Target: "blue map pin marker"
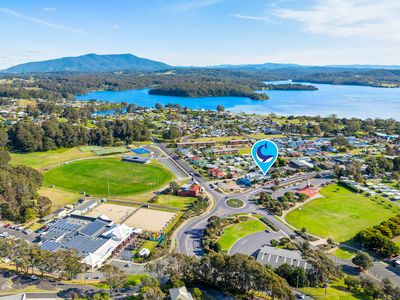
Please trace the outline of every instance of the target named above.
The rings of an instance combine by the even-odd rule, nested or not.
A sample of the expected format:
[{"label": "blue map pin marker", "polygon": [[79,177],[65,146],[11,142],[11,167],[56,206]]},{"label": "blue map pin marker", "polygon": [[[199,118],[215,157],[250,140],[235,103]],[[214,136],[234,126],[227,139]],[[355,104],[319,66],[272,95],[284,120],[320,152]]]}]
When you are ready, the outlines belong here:
[{"label": "blue map pin marker", "polygon": [[253,146],[251,150],[252,157],[263,173],[265,175],[276,160],[278,156],[278,149],[277,145],[273,142],[269,140],[263,139],[265,140],[260,140],[256,142]]}]

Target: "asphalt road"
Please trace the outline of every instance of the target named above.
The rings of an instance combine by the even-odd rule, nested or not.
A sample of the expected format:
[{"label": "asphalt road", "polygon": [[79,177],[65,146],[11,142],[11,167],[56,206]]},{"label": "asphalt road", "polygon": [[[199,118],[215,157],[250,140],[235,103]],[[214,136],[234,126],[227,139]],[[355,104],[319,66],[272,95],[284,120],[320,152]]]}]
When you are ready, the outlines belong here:
[{"label": "asphalt road", "polygon": [[[253,189],[247,191],[242,193],[232,194],[228,195],[220,193],[209,187],[209,183],[199,175],[194,170],[162,144],[160,142],[158,145],[162,151],[166,153],[174,162],[188,174],[193,175],[195,181],[203,187],[207,193],[213,197],[215,204],[213,208],[206,214],[188,221],[184,225],[180,227],[177,233],[177,243],[179,252],[188,255],[196,255],[200,256],[204,253],[201,244],[201,240],[209,217],[214,216],[224,217],[236,213],[256,213],[266,218],[281,230],[277,233],[266,233],[262,235],[251,235],[246,238],[246,243],[237,246],[234,245],[233,251],[244,251],[241,253],[249,253],[259,246],[265,244],[278,235],[293,235],[294,233],[292,229],[275,218],[272,214],[253,203],[254,196],[260,192],[271,187],[271,185]],[[307,173],[280,181],[286,185],[281,192],[283,193],[297,182],[307,180],[316,177],[318,173]],[[227,206],[225,202],[229,198],[233,198],[243,200],[245,205],[239,209]],[[326,181],[329,179],[321,179],[321,183]]]},{"label": "asphalt road", "polygon": [[250,255],[255,255],[262,246],[268,244],[273,239],[279,240],[283,236],[282,232],[269,232],[263,231],[261,232],[255,233],[238,240],[232,247],[229,251],[229,254],[233,254],[240,253]]}]

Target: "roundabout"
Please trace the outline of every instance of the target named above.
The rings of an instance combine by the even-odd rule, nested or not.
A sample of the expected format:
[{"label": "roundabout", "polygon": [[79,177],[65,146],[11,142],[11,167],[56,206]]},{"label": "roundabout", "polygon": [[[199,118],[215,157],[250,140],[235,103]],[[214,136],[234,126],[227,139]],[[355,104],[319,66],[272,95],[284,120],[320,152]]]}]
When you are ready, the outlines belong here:
[{"label": "roundabout", "polygon": [[226,200],[225,202],[228,207],[237,209],[242,208],[245,204],[245,202],[243,200],[231,198],[231,199]]}]

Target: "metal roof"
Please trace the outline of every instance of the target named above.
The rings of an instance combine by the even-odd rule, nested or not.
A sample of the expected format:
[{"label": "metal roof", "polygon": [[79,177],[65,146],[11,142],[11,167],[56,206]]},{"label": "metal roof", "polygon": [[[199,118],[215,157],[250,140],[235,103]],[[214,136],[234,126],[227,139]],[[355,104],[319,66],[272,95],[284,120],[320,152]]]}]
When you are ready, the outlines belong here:
[{"label": "metal roof", "polygon": [[52,229],[56,229],[66,231],[77,231],[86,223],[82,223],[80,224],[76,222],[72,222],[71,218],[66,218],[68,219],[64,219],[56,223],[52,226],[50,227],[50,231],[52,231]]},{"label": "metal roof", "polygon": [[88,236],[91,236],[99,234],[105,228],[109,222],[106,222],[100,219],[98,219],[88,224],[81,229],[80,232],[81,233]]},{"label": "metal roof", "polygon": [[81,235],[77,235],[68,241],[63,244],[63,248],[73,248],[82,253],[93,253],[97,251],[102,245],[108,241],[108,239],[104,238],[95,238]]},{"label": "metal roof", "polygon": [[257,256],[257,262],[261,263],[265,265],[269,265],[276,268],[285,263],[291,266],[295,267],[299,267],[305,269],[311,268],[311,265],[307,263],[307,261],[303,259],[299,251],[295,251],[275,248],[270,246],[263,246],[260,250]]},{"label": "metal roof", "polygon": [[42,249],[44,250],[51,251],[55,251],[59,249],[62,245],[62,243],[53,241],[45,241],[41,246]]},{"label": "metal roof", "polygon": [[97,206],[97,200],[93,199],[91,200],[85,201],[74,210],[77,211],[83,211],[87,209],[93,205],[96,204]]}]

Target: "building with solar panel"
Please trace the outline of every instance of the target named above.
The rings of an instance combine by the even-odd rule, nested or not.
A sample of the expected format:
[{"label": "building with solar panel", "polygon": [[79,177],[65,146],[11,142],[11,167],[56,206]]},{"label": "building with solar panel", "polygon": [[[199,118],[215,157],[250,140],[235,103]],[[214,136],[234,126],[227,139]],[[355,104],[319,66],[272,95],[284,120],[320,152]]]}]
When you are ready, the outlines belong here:
[{"label": "building with solar panel", "polygon": [[115,224],[110,220],[104,217],[97,218],[79,215],[71,214],[52,225],[45,234],[41,236],[41,248],[48,251],[56,251],[66,249],[75,249],[83,258],[83,262],[87,264],[91,269],[101,267],[107,259],[120,249],[122,245],[126,244],[128,240],[134,237],[133,229],[124,224],[121,225]]}]

